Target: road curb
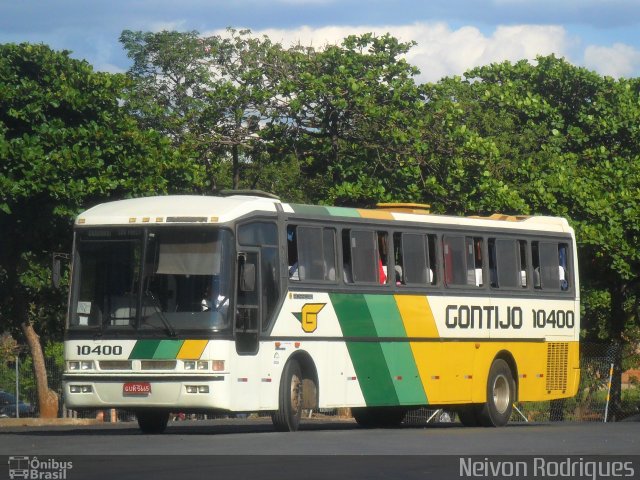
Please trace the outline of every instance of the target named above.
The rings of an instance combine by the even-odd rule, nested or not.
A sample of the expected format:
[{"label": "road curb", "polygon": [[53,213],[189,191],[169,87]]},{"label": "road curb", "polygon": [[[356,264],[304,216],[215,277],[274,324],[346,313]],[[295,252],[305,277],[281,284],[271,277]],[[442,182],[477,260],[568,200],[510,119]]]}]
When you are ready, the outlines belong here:
[{"label": "road curb", "polygon": [[2,418],[0,421],[0,429],[11,427],[37,427],[48,426],[46,427],[55,426],[76,426],[97,425],[105,422],[94,419],[83,419],[61,418],[50,419],[42,418]]}]

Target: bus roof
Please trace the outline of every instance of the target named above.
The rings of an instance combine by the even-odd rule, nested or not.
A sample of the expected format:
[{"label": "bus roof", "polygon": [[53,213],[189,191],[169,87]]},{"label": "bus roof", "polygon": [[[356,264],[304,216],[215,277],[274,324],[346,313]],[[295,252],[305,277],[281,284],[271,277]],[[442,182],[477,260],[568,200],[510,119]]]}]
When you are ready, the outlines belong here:
[{"label": "bus roof", "polygon": [[554,232],[573,232],[567,221],[562,217],[539,216],[522,217],[495,214],[489,217],[469,217],[416,213],[406,213],[384,209],[367,209],[282,203],[276,199],[262,196],[236,195],[222,197],[185,195],[171,195],[169,196],[143,197],[104,203],[91,208],[80,214],[76,220],[76,225],[125,225],[169,223],[176,224],[211,223],[225,223],[254,212],[276,212],[276,204],[280,204],[285,213],[303,217],[342,217],[366,219],[426,223],[430,224],[493,228],[499,227],[520,230],[538,230]]}]

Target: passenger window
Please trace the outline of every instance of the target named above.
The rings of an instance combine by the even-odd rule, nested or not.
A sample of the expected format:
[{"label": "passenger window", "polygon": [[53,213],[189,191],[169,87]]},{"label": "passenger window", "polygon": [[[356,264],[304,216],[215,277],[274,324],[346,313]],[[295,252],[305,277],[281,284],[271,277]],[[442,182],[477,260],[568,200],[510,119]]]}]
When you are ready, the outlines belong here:
[{"label": "passenger window", "polygon": [[394,270],[395,284],[400,285],[405,284],[404,271],[404,260],[402,244],[402,234],[397,232],[393,234],[394,260]]},{"label": "passenger window", "polygon": [[531,248],[532,252],[532,263],[534,274],[534,287],[538,289],[553,290],[560,290],[564,291],[568,290],[570,285],[569,250],[568,244],[564,243],[534,241]]},{"label": "passenger window", "polygon": [[520,260],[520,286],[526,289],[529,283],[528,281],[529,273],[528,269],[527,248],[527,242],[523,240],[518,240],[518,245]]},{"label": "passenger window", "polygon": [[378,253],[377,257],[378,267],[378,283],[383,284],[388,284],[388,236],[386,232],[377,232],[376,236],[377,236]]},{"label": "passenger window", "polygon": [[295,226],[289,225],[287,231],[289,279],[295,281],[335,281],[336,277],[335,258],[335,231],[331,229],[311,226]]},{"label": "passenger window", "polygon": [[434,262],[435,258],[435,235],[411,234],[406,233],[401,236],[402,243],[401,247],[405,258],[407,258],[405,273],[405,283],[417,285],[431,285],[435,284]]},{"label": "passenger window", "polygon": [[443,239],[443,249],[445,273],[445,281],[447,285],[456,286],[481,286],[484,284],[482,262],[483,251],[482,246],[483,242],[482,238],[478,237],[446,236]]},{"label": "passenger window", "polygon": [[445,273],[445,280],[446,284],[451,286],[467,284],[467,275],[465,249],[465,238],[458,236],[454,237],[450,236],[443,236],[443,249]]},{"label": "passenger window", "polygon": [[372,231],[343,230],[342,234],[343,250],[343,260],[344,280],[348,283],[377,283],[379,274],[380,262],[377,255],[376,242],[376,234]]},{"label": "passenger window", "polygon": [[520,271],[518,246],[516,240],[506,239],[489,239],[489,267],[491,279],[491,286],[495,288],[517,288],[521,287],[521,276]]}]

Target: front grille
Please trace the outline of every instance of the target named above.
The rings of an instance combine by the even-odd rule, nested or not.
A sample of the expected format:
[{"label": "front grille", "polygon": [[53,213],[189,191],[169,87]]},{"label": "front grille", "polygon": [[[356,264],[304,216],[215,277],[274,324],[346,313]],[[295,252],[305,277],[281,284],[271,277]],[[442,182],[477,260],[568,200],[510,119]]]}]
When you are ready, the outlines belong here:
[{"label": "front grille", "polygon": [[99,361],[99,366],[100,370],[132,370],[132,362],[127,360],[110,360],[104,361]]},{"label": "front grille", "polygon": [[175,370],[177,364],[177,360],[142,360],[141,363],[141,370]]}]

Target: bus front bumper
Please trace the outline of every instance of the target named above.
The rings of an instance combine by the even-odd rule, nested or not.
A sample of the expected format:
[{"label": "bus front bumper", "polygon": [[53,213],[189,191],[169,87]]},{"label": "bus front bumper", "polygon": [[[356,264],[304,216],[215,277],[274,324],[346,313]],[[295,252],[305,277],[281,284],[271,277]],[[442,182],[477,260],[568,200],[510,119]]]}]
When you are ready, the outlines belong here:
[{"label": "bus front bumper", "polygon": [[69,409],[90,408],[122,408],[126,409],[145,408],[202,409],[229,409],[228,380],[227,375],[214,375],[186,377],[187,376],[117,377],[66,375],[63,381],[65,404]]}]

